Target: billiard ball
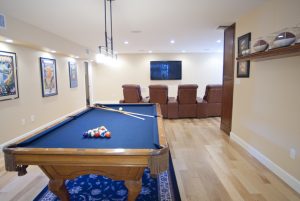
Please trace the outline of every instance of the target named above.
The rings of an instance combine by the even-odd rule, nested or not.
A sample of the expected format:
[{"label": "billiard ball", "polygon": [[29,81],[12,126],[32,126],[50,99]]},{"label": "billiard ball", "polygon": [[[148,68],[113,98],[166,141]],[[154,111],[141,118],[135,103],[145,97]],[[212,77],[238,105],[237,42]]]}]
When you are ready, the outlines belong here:
[{"label": "billiard ball", "polygon": [[110,132],[106,132],[105,135],[106,138],[110,138],[111,137],[111,133]]},{"label": "billiard ball", "polygon": [[88,137],[92,137],[92,130],[89,130],[88,133]]},{"label": "billiard ball", "polygon": [[100,133],[98,132],[96,132],[94,136],[95,138],[99,138],[100,137]]},{"label": "billiard ball", "polygon": [[108,132],[106,130],[102,130],[98,133],[100,133],[100,137],[104,137],[106,132]]},{"label": "billiard ball", "polygon": [[103,126],[100,127],[100,133],[102,131],[106,131],[107,129]]},{"label": "billiard ball", "polygon": [[119,107],[119,111],[122,111],[124,109],[121,107]]}]

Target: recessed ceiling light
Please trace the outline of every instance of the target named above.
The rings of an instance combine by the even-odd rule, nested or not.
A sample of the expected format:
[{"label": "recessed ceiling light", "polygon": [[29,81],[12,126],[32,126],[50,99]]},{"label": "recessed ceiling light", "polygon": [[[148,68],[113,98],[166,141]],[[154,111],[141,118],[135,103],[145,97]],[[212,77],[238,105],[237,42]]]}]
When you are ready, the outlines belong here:
[{"label": "recessed ceiling light", "polygon": [[126,45],[130,43],[128,41],[124,41],[124,45],[125,43]]},{"label": "recessed ceiling light", "polygon": [[78,59],[80,57],[78,56],[74,56],[74,58]]},{"label": "recessed ceiling light", "polygon": [[152,53],[152,50],[149,50],[148,53]]},{"label": "recessed ceiling light", "polygon": [[180,52],[185,53],[186,53],[186,50],[183,50]]},{"label": "recessed ceiling light", "polygon": [[173,44],[175,43],[175,40],[171,40],[170,43]]},{"label": "recessed ceiling light", "polygon": [[13,40],[11,39],[6,39],[5,42],[9,43],[13,43]]},{"label": "recessed ceiling light", "polygon": [[221,40],[218,40],[215,42],[220,43],[221,43]]},{"label": "recessed ceiling light", "polygon": [[49,51],[52,53],[56,53],[56,51],[54,50]]}]

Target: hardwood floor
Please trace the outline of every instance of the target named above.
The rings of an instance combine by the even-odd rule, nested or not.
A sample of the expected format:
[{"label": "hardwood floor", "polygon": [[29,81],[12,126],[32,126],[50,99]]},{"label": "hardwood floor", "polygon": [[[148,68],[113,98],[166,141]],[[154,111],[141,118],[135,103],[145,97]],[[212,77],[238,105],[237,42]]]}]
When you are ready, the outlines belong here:
[{"label": "hardwood floor", "polygon": [[295,192],[275,175],[268,170],[238,145],[230,140],[229,136],[219,129],[220,122],[220,118],[209,118],[205,119],[166,120],[164,120],[165,128],[170,148],[178,184],[182,200],[204,201],[213,200],[261,201],[270,200],[268,201],[300,200],[300,195]]},{"label": "hardwood floor", "polygon": [[[170,147],[177,180],[182,200],[209,201],[229,200],[246,201],[283,201],[287,200],[296,201],[300,201],[300,195],[294,191],[240,147],[240,146],[230,140],[224,132],[219,129],[220,122],[220,118],[210,118],[206,119],[165,120],[165,129]],[[0,201],[28,201],[33,199],[48,183],[48,179],[38,167],[32,166],[28,167],[28,174],[19,178],[15,172],[6,172],[4,168],[3,154],[1,152],[0,157]]]}]

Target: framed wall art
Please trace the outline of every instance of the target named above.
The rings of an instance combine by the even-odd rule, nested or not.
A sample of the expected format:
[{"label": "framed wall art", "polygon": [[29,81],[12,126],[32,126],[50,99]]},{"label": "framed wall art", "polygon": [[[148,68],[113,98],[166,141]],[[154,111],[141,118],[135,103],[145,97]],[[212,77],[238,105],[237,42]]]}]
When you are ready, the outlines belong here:
[{"label": "framed wall art", "polygon": [[250,54],[250,49],[251,33],[248,33],[242,36],[238,37],[238,56],[242,56],[248,54]]},{"label": "framed wall art", "polygon": [[15,99],[19,97],[18,86],[17,71],[17,67],[16,54],[17,53],[0,51],[0,101],[6,100]]},{"label": "framed wall art", "polygon": [[40,66],[41,72],[42,90],[42,96],[44,97],[56,95],[58,94],[57,84],[56,65],[56,60],[54,59],[44,58],[40,57]]},{"label": "framed wall art", "polygon": [[77,70],[77,64],[78,63],[69,61],[68,63],[69,67],[69,76],[70,84],[70,88],[76,88],[78,85]]},{"label": "framed wall art", "polygon": [[250,62],[249,60],[247,61],[239,61],[237,64],[237,77],[240,78],[248,78],[250,75]]}]

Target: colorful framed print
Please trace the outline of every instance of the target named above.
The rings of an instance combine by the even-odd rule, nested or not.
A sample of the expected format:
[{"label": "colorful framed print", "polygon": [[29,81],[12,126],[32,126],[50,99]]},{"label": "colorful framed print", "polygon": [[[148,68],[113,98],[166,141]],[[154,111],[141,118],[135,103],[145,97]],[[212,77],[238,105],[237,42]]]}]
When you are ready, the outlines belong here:
[{"label": "colorful framed print", "polygon": [[0,101],[7,100],[15,99],[19,97],[18,87],[17,70],[16,53],[0,51]]},{"label": "colorful framed print", "polygon": [[242,36],[238,37],[238,56],[242,56],[250,53],[250,45],[251,37],[251,33],[248,33]]},{"label": "colorful framed print", "polygon": [[58,94],[57,84],[56,65],[56,60],[54,59],[44,58],[40,57],[41,78],[42,84],[42,96],[44,97],[56,95]]},{"label": "colorful framed print", "polygon": [[69,67],[69,76],[70,84],[70,88],[76,88],[78,85],[77,70],[77,64],[78,63],[69,61],[68,63]]},{"label": "colorful framed print", "polygon": [[249,60],[247,61],[241,61],[237,63],[237,77],[240,78],[248,78],[250,75],[250,62]]}]

